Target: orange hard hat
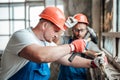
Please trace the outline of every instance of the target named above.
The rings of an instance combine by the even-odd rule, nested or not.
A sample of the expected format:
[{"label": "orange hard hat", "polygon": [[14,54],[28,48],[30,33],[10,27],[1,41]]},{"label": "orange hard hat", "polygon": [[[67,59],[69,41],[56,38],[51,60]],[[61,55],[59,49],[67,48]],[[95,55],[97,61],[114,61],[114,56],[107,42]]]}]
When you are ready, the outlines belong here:
[{"label": "orange hard hat", "polygon": [[81,14],[77,14],[73,17],[78,20],[78,22],[86,23],[88,26],[89,23],[87,17],[83,14],[79,13]]},{"label": "orange hard hat", "polygon": [[64,24],[66,19],[64,14],[59,8],[55,7],[46,7],[39,16],[44,19],[51,21],[53,23],[62,30],[65,31]]}]

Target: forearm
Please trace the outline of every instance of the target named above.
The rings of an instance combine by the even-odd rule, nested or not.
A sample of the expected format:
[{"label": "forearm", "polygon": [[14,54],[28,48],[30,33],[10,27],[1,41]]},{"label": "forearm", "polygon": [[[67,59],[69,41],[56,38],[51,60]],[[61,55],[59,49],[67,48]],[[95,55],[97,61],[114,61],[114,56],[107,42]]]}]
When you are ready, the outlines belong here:
[{"label": "forearm", "polygon": [[69,54],[64,57],[58,60],[59,63],[64,65],[76,67],[82,67],[89,68],[91,65],[91,60],[84,58],[83,58],[79,56],[75,56],[75,57],[72,62],[69,62],[68,59],[69,58],[71,54]]},{"label": "forearm", "polygon": [[41,52],[44,54],[40,54],[44,57],[46,57],[45,61],[48,62],[50,62],[55,61],[68,54],[71,52],[70,46],[68,44],[64,45],[61,45],[53,47],[48,46],[40,50],[43,50]]},{"label": "forearm", "polygon": [[36,44],[31,44],[33,45],[30,45],[24,48],[19,54],[19,56],[23,57],[29,60],[40,63],[41,62],[50,62],[55,61],[64,56],[70,53],[70,46],[68,44],[59,46],[49,46],[43,47]]},{"label": "forearm", "polygon": [[89,59],[83,58],[79,56],[75,56],[75,57],[72,62],[71,65],[71,66],[78,67],[83,67],[90,68],[91,64],[91,60]]},{"label": "forearm", "polygon": [[97,53],[94,51],[87,50],[85,53],[85,55],[86,55],[92,58],[96,57]]}]

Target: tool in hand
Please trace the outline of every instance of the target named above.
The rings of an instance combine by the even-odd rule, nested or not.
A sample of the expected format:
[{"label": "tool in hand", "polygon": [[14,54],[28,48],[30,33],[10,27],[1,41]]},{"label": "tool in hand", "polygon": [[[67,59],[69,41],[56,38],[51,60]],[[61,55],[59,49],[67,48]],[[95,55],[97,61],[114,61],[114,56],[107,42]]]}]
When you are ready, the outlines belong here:
[{"label": "tool in hand", "polygon": [[[101,51],[96,44],[91,41],[90,41],[87,43],[86,50],[89,50],[94,51],[98,53],[101,52]],[[71,63],[72,61],[76,55],[80,55],[82,53],[74,53],[68,58],[70,59],[68,59]]]},{"label": "tool in hand", "polygon": [[73,54],[69,57],[68,61],[69,60],[71,63],[76,55],[80,56],[80,53],[72,53]]}]

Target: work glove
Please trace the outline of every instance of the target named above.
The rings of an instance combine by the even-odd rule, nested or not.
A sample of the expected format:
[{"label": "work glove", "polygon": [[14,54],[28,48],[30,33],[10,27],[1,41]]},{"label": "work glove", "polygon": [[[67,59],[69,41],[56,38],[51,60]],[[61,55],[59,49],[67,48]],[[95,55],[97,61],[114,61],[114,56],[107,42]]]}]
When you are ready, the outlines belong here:
[{"label": "work glove", "polygon": [[93,68],[97,68],[98,67],[99,68],[103,66],[106,66],[108,63],[107,58],[104,54],[103,56],[99,56],[97,57],[92,61],[91,62],[91,67]]},{"label": "work glove", "polygon": [[65,25],[67,28],[71,28],[75,26],[78,22],[74,17],[68,17],[65,23]]},{"label": "work glove", "polygon": [[74,50],[72,51],[77,52],[83,52],[85,50],[86,42],[84,39],[79,39],[75,40],[69,45],[73,45],[74,46]]}]

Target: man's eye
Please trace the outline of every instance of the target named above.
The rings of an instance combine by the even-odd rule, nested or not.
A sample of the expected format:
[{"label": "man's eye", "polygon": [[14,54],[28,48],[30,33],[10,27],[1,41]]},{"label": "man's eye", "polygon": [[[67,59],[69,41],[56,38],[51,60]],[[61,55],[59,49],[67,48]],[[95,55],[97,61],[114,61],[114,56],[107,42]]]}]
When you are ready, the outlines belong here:
[{"label": "man's eye", "polygon": [[75,32],[80,32],[81,31],[82,32],[86,29],[75,29]]},{"label": "man's eye", "polygon": [[55,30],[55,32],[60,32],[57,30]]}]

